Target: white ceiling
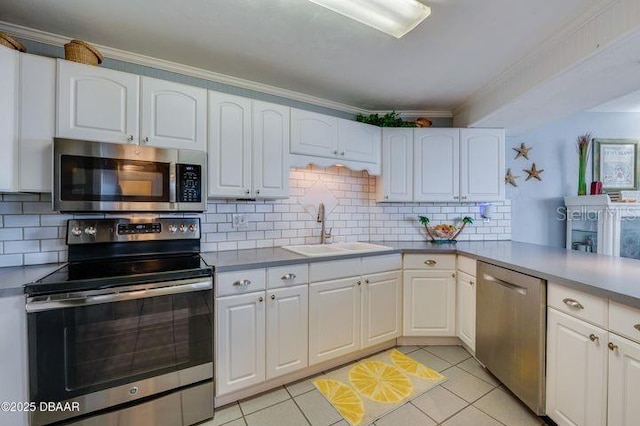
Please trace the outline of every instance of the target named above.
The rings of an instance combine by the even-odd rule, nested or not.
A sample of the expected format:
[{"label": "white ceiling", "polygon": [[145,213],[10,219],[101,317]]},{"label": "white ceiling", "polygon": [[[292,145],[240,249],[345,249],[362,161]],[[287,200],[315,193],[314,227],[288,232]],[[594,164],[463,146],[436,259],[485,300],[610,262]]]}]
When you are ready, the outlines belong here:
[{"label": "white ceiling", "polygon": [[305,0],[115,0],[96,2],[81,0],[0,0],[0,20],[153,57],[159,58],[298,92],[369,110],[451,110],[485,84],[600,0],[538,0],[534,1],[494,0],[421,0],[432,8],[432,15],[406,36],[398,40]]},{"label": "white ceiling", "polygon": [[621,112],[627,112],[640,113],[640,91],[636,91],[629,94],[605,103],[594,108],[589,109],[590,112],[610,112],[614,113]]}]

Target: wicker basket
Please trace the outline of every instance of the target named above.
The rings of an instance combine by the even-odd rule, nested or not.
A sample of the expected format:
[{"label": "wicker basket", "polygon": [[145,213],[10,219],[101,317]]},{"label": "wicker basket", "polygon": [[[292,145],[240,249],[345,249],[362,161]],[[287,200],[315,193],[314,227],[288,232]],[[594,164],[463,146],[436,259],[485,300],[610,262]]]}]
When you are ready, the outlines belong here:
[{"label": "wicker basket", "polygon": [[25,46],[5,33],[4,32],[0,32],[0,45],[7,47],[11,49],[21,51],[19,52],[24,52],[27,50]]},{"label": "wicker basket", "polygon": [[70,42],[64,45],[65,53],[65,59],[71,61],[95,66],[103,62],[104,58],[102,54],[95,48],[86,42],[79,40],[71,40]]}]

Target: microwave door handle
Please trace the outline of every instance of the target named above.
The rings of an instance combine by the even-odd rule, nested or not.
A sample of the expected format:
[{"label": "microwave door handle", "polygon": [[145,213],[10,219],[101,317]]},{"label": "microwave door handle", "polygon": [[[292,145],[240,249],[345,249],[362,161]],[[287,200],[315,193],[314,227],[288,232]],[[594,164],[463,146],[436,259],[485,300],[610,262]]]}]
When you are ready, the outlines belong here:
[{"label": "microwave door handle", "polygon": [[169,166],[169,202],[174,203],[176,202],[177,184],[178,179],[177,178],[177,170],[176,163],[171,162]]}]

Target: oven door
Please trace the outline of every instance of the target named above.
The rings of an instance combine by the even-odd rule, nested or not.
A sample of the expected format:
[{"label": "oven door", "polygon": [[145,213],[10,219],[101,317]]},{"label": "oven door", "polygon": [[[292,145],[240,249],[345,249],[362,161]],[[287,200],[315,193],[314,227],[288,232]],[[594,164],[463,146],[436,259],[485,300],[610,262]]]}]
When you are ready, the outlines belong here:
[{"label": "oven door", "polygon": [[30,400],[39,406],[43,402],[78,402],[80,409],[69,412],[33,412],[33,424],[46,424],[66,418],[103,409],[212,379],[213,375],[212,279],[207,277],[168,283],[161,283],[139,287],[119,288],[117,293],[107,290],[70,294],[32,297],[27,300],[29,349]]}]

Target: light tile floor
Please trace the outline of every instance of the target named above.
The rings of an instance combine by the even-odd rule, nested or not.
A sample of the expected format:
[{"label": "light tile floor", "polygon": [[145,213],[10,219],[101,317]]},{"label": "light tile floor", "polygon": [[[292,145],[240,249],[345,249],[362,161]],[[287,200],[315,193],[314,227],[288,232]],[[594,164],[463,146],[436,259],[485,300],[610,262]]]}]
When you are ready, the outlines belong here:
[{"label": "light tile floor", "polygon": [[[374,426],[506,426],[534,426],[545,425],[544,420],[536,416],[472,358],[468,352],[459,346],[405,346],[397,348],[446,376],[448,380],[386,415],[375,422]],[[273,390],[249,399],[217,409],[213,420],[201,424],[200,426],[349,426],[339,414],[312,385],[315,376]]]}]

